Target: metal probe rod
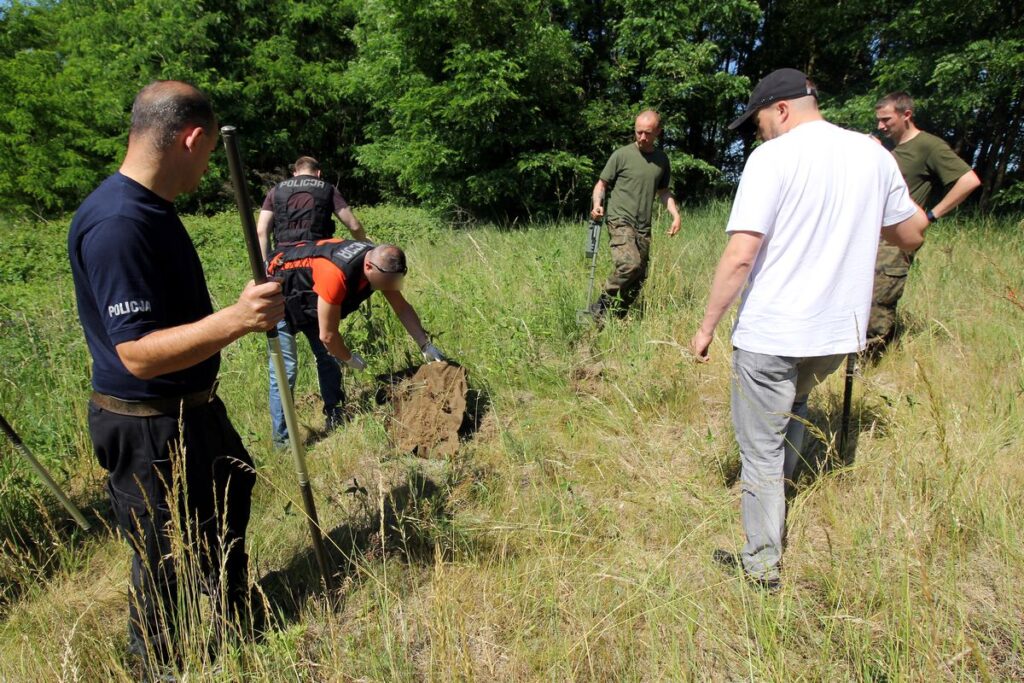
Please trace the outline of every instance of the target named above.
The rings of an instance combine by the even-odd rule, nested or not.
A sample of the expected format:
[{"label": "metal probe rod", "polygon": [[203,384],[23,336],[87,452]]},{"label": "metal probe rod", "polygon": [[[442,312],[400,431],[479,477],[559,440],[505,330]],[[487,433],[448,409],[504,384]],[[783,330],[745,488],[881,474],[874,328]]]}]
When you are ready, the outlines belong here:
[{"label": "metal probe rod", "polygon": [[91,526],[82,513],[63,492],[47,471],[31,452],[4,417],[0,414],[0,428],[15,447],[29,463],[41,480],[57,498],[84,531],[89,531]]},{"label": "metal probe rod", "polygon": [[[300,430],[291,389],[287,379],[283,355],[277,330],[274,328],[266,332],[289,435],[289,441],[309,529],[311,535],[314,553],[325,587],[329,590],[333,588],[333,578],[324,545],[309,478],[304,446],[300,438]],[[244,178],[243,166],[237,140],[236,127],[224,125],[221,129],[227,155],[230,175],[241,220],[253,278],[258,285],[267,281],[266,271],[260,251],[250,198]]]}]

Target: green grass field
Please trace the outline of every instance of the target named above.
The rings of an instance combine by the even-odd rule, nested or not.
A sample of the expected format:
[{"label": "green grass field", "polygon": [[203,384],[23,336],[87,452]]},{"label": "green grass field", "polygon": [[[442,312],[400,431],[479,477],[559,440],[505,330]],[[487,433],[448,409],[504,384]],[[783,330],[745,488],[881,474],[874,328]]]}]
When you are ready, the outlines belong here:
[{"label": "green grass field", "polygon": [[[448,462],[426,461],[392,451],[386,429],[388,407],[372,401],[372,375],[404,369],[419,355],[382,301],[347,323],[346,339],[370,362],[370,373],[345,376],[359,413],[351,423],[310,448],[309,463],[321,520],[350,558],[336,596],[319,593],[290,458],[270,448],[264,340],[250,335],[223,352],[220,393],[260,468],[249,541],[253,571],[279,615],[279,625],[261,643],[221,647],[214,666],[201,643],[205,617],[195,622],[187,680],[309,681],[1016,680],[1024,679],[1024,303],[1024,236],[1016,220],[951,219],[933,227],[914,267],[903,309],[904,337],[879,363],[859,368],[854,401],[854,459],[845,465],[834,455],[843,387],[839,372],[812,394],[813,467],[791,505],[783,591],[767,596],[711,563],[714,548],[739,548],[738,459],[728,410],[728,324],[723,322],[708,365],[693,364],[685,350],[703,309],[729,208],[720,205],[686,211],[680,236],[667,239],[662,216],[642,309],[597,331],[575,323],[587,290],[583,223],[549,225],[506,231],[488,227],[451,231],[387,209],[367,210],[371,235],[399,238],[408,245],[411,269],[405,291],[442,349],[465,366],[485,410],[474,436]],[[90,535],[81,533],[6,443],[0,451],[0,681],[133,680],[124,654],[129,548],[101,521]],[[4,224],[0,271],[0,410],[92,518],[106,514],[103,473],[92,457],[85,421],[90,362],[77,320],[65,246],[67,222]],[[203,259],[216,306],[228,305],[249,278],[236,216],[186,219]],[[301,421],[321,427],[313,361],[306,347],[297,395]]]}]

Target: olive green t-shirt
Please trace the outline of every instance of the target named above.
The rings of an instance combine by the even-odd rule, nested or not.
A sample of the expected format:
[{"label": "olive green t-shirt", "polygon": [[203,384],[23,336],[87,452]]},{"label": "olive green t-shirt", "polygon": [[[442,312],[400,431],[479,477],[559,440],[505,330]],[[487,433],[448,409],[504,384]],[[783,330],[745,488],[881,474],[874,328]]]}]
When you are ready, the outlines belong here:
[{"label": "olive green t-shirt", "polygon": [[655,192],[668,188],[670,179],[670,163],[665,153],[656,149],[647,154],[641,152],[634,142],[614,151],[600,174],[600,179],[609,185],[610,193],[606,214],[609,221],[618,220],[632,225],[638,230],[649,230]]},{"label": "olive green t-shirt", "polygon": [[957,156],[947,143],[937,136],[922,131],[909,141],[896,146],[892,151],[899,168],[907,183],[911,198],[920,206],[928,208],[941,199],[932,195],[944,194],[950,186],[971,169],[969,165]]}]

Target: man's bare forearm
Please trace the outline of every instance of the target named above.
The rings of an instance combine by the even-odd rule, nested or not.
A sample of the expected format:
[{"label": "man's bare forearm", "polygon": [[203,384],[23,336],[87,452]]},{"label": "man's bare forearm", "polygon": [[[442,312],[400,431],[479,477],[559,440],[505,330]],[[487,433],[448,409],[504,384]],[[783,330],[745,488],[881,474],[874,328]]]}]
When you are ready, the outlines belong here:
[{"label": "man's bare forearm", "polygon": [[326,330],[320,329],[320,339],[331,355],[343,362],[347,362],[351,357],[351,352],[343,340],[338,330]]},{"label": "man's bare forearm", "polygon": [[724,255],[716,269],[704,316],[700,326],[701,331],[711,335],[721,320],[737,298],[747,279],[752,265],[750,262],[727,259]]},{"label": "man's bare forearm", "polygon": [[607,185],[604,181],[599,179],[596,183],[592,191],[592,216],[595,211],[603,211],[603,205],[607,187]]},{"label": "man's bare forearm", "polygon": [[924,243],[924,235],[929,223],[924,211],[919,206],[916,212],[909,218],[897,224],[890,226],[884,226],[881,231],[882,237],[886,242],[906,251],[914,251]]},{"label": "man's bare forearm", "polygon": [[273,212],[261,210],[258,217],[257,226],[257,232],[261,253],[261,257],[265,262],[270,252]]},{"label": "man's bare forearm", "polygon": [[249,332],[270,329],[283,317],[284,305],[279,282],[269,282],[257,285],[250,282],[234,304],[192,323],[154,331],[136,340],[121,343],[116,346],[116,352],[128,371],[139,379],[149,379],[191,367],[209,358],[226,346]]},{"label": "man's bare forearm", "polygon": [[673,195],[669,192],[666,191],[659,196],[659,199],[666,209],[674,219],[679,218],[678,208]]},{"label": "man's bare forearm", "polygon": [[937,218],[941,217],[947,214],[962,203],[971,193],[981,185],[981,181],[972,169],[959,178],[945,195],[942,200],[932,207],[932,213]]},{"label": "man's bare forearm", "polygon": [[155,331],[137,340],[118,344],[116,350],[124,365],[132,375],[145,380],[185,369],[199,364],[245,334],[247,330],[241,328],[230,306],[193,323]]},{"label": "man's bare forearm", "polygon": [[336,215],[349,231],[353,238],[358,241],[367,241],[367,236],[361,223],[348,206],[336,212]]},{"label": "man's bare forearm", "polygon": [[401,293],[397,292],[383,292],[388,301],[399,320],[417,345],[421,349],[430,341],[415,310],[408,302]]},{"label": "man's bare forearm", "polygon": [[732,234],[716,268],[704,316],[700,326],[702,332],[711,335],[722,318],[732,305],[744,287],[764,237],[756,233],[738,232]]},{"label": "man's bare forearm", "polygon": [[331,304],[322,298],[318,296],[317,307],[317,314],[319,338],[331,355],[346,363],[351,357],[351,352],[343,340],[339,332],[340,314],[340,306]]}]

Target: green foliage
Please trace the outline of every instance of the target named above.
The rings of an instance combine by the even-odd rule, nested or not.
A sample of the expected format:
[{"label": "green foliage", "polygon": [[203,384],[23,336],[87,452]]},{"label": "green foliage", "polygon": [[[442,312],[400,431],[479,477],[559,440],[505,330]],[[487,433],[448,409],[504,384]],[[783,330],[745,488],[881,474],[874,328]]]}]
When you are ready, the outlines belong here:
[{"label": "green foliage", "polygon": [[392,204],[383,204],[374,206],[360,207],[356,210],[356,214],[371,239],[378,243],[390,243],[402,246],[417,242],[433,244],[443,234],[448,231],[448,225],[435,213],[422,208]]},{"label": "green foliage", "polygon": [[[153,0],[131,1],[68,0],[50,3],[15,3],[0,19],[0,40],[7,49],[0,52],[0,83],[9,94],[0,105],[0,208],[34,208],[39,211],[73,208],[120,160],[126,140],[131,103],[139,88],[154,79],[183,79],[194,83],[211,95],[222,121],[238,125],[248,168],[266,171],[282,166],[302,154],[314,154],[336,171],[335,183],[350,178],[351,120],[359,116],[344,103],[340,73],[352,47],[343,39],[351,13],[344,4],[315,0],[297,3]],[[226,206],[226,166],[215,161],[198,194],[183,201],[183,208],[194,209],[212,201]]]},{"label": "green foliage", "polygon": [[910,91],[917,99],[919,106],[915,115],[925,128],[948,139],[960,155],[972,164],[985,184],[975,199],[984,206],[1003,189],[1024,178],[1022,150],[1024,138],[1024,10],[1019,3],[1002,0],[988,0],[959,6],[954,9],[939,0],[923,0],[883,20],[878,34],[888,49],[873,67],[879,93],[900,89]]},{"label": "green foliage", "polygon": [[612,64],[607,85],[607,96],[619,105],[622,130],[628,134],[638,104],[655,108],[663,114],[664,141],[673,164],[675,191],[678,196],[706,193],[720,178],[721,168],[728,165],[727,149],[733,138],[725,129],[737,101],[744,100],[750,88],[748,79],[729,68],[744,36],[755,29],[761,9],[751,0],[728,0],[714,3],[688,2],[669,4],[648,0],[627,0],[610,5],[614,19],[608,25],[612,39],[608,56]]},{"label": "green foliage", "polygon": [[[629,141],[633,116],[648,106],[662,112],[665,131],[661,144],[673,162],[673,190],[681,198],[700,200],[729,192],[752,142],[724,129],[755,80],[781,65],[802,68],[816,80],[829,114],[844,125],[871,130],[873,100],[890,90],[907,89],[917,98],[922,126],[946,138],[976,168],[985,185],[972,199],[984,206],[1014,208],[1024,174],[1024,9],[1012,0],[985,0],[951,8],[942,0],[825,3],[818,0],[737,0],[657,2],[653,0],[436,0],[300,1],[266,0],[12,0],[0,12],[0,85],[7,95],[0,104],[0,209],[49,215],[72,209],[122,159],[132,98],[141,86],[158,77],[192,80],[211,95],[222,121],[237,126],[250,180],[270,181],[302,153],[319,158],[329,178],[358,206],[385,200],[494,218],[502,222],[579,215],[588,203],[589,189],[612,149]],[[182,209],[210,213],[230,205],[224,160],[216,156],[199,191],[181,200]]]},{"label": "green foliage", "polygon": [[89,192],[111,167],[110,151],[96,132],[93,125],[110,91],[105,87],[92,94],[67,66],[75,59],[66,50],[60,35],[66,28],[66,7],[59,2],[26,3],[14,2],[0,19],[0,85],[7,94],[0,103],[0,208],[32,208],[41,212],[69,206]]},{"label": "green foliage", "polygon": [[1012,185],[998,192],[994,197],[993,205],[1001,209],[1015,209],[1019,212],[1024,211],[1024,180],[1019,180]]},{"label": "green foliage", "polygon": [[564,28],[551,24],[545,3],[492,0],[485,2],[412,2],[405,0],[383,0],[364,4],[354,35],[360,53],[348,73],[355,94],[374,112],[365,143],[358,150],[358,162],[392,194],[403,194],[440,208],[463,207],[499,214],[529,210],[569,192],[594,170],[590,161],[572,153],[574,136],[569,134],[582,103],[572,39]]}]

